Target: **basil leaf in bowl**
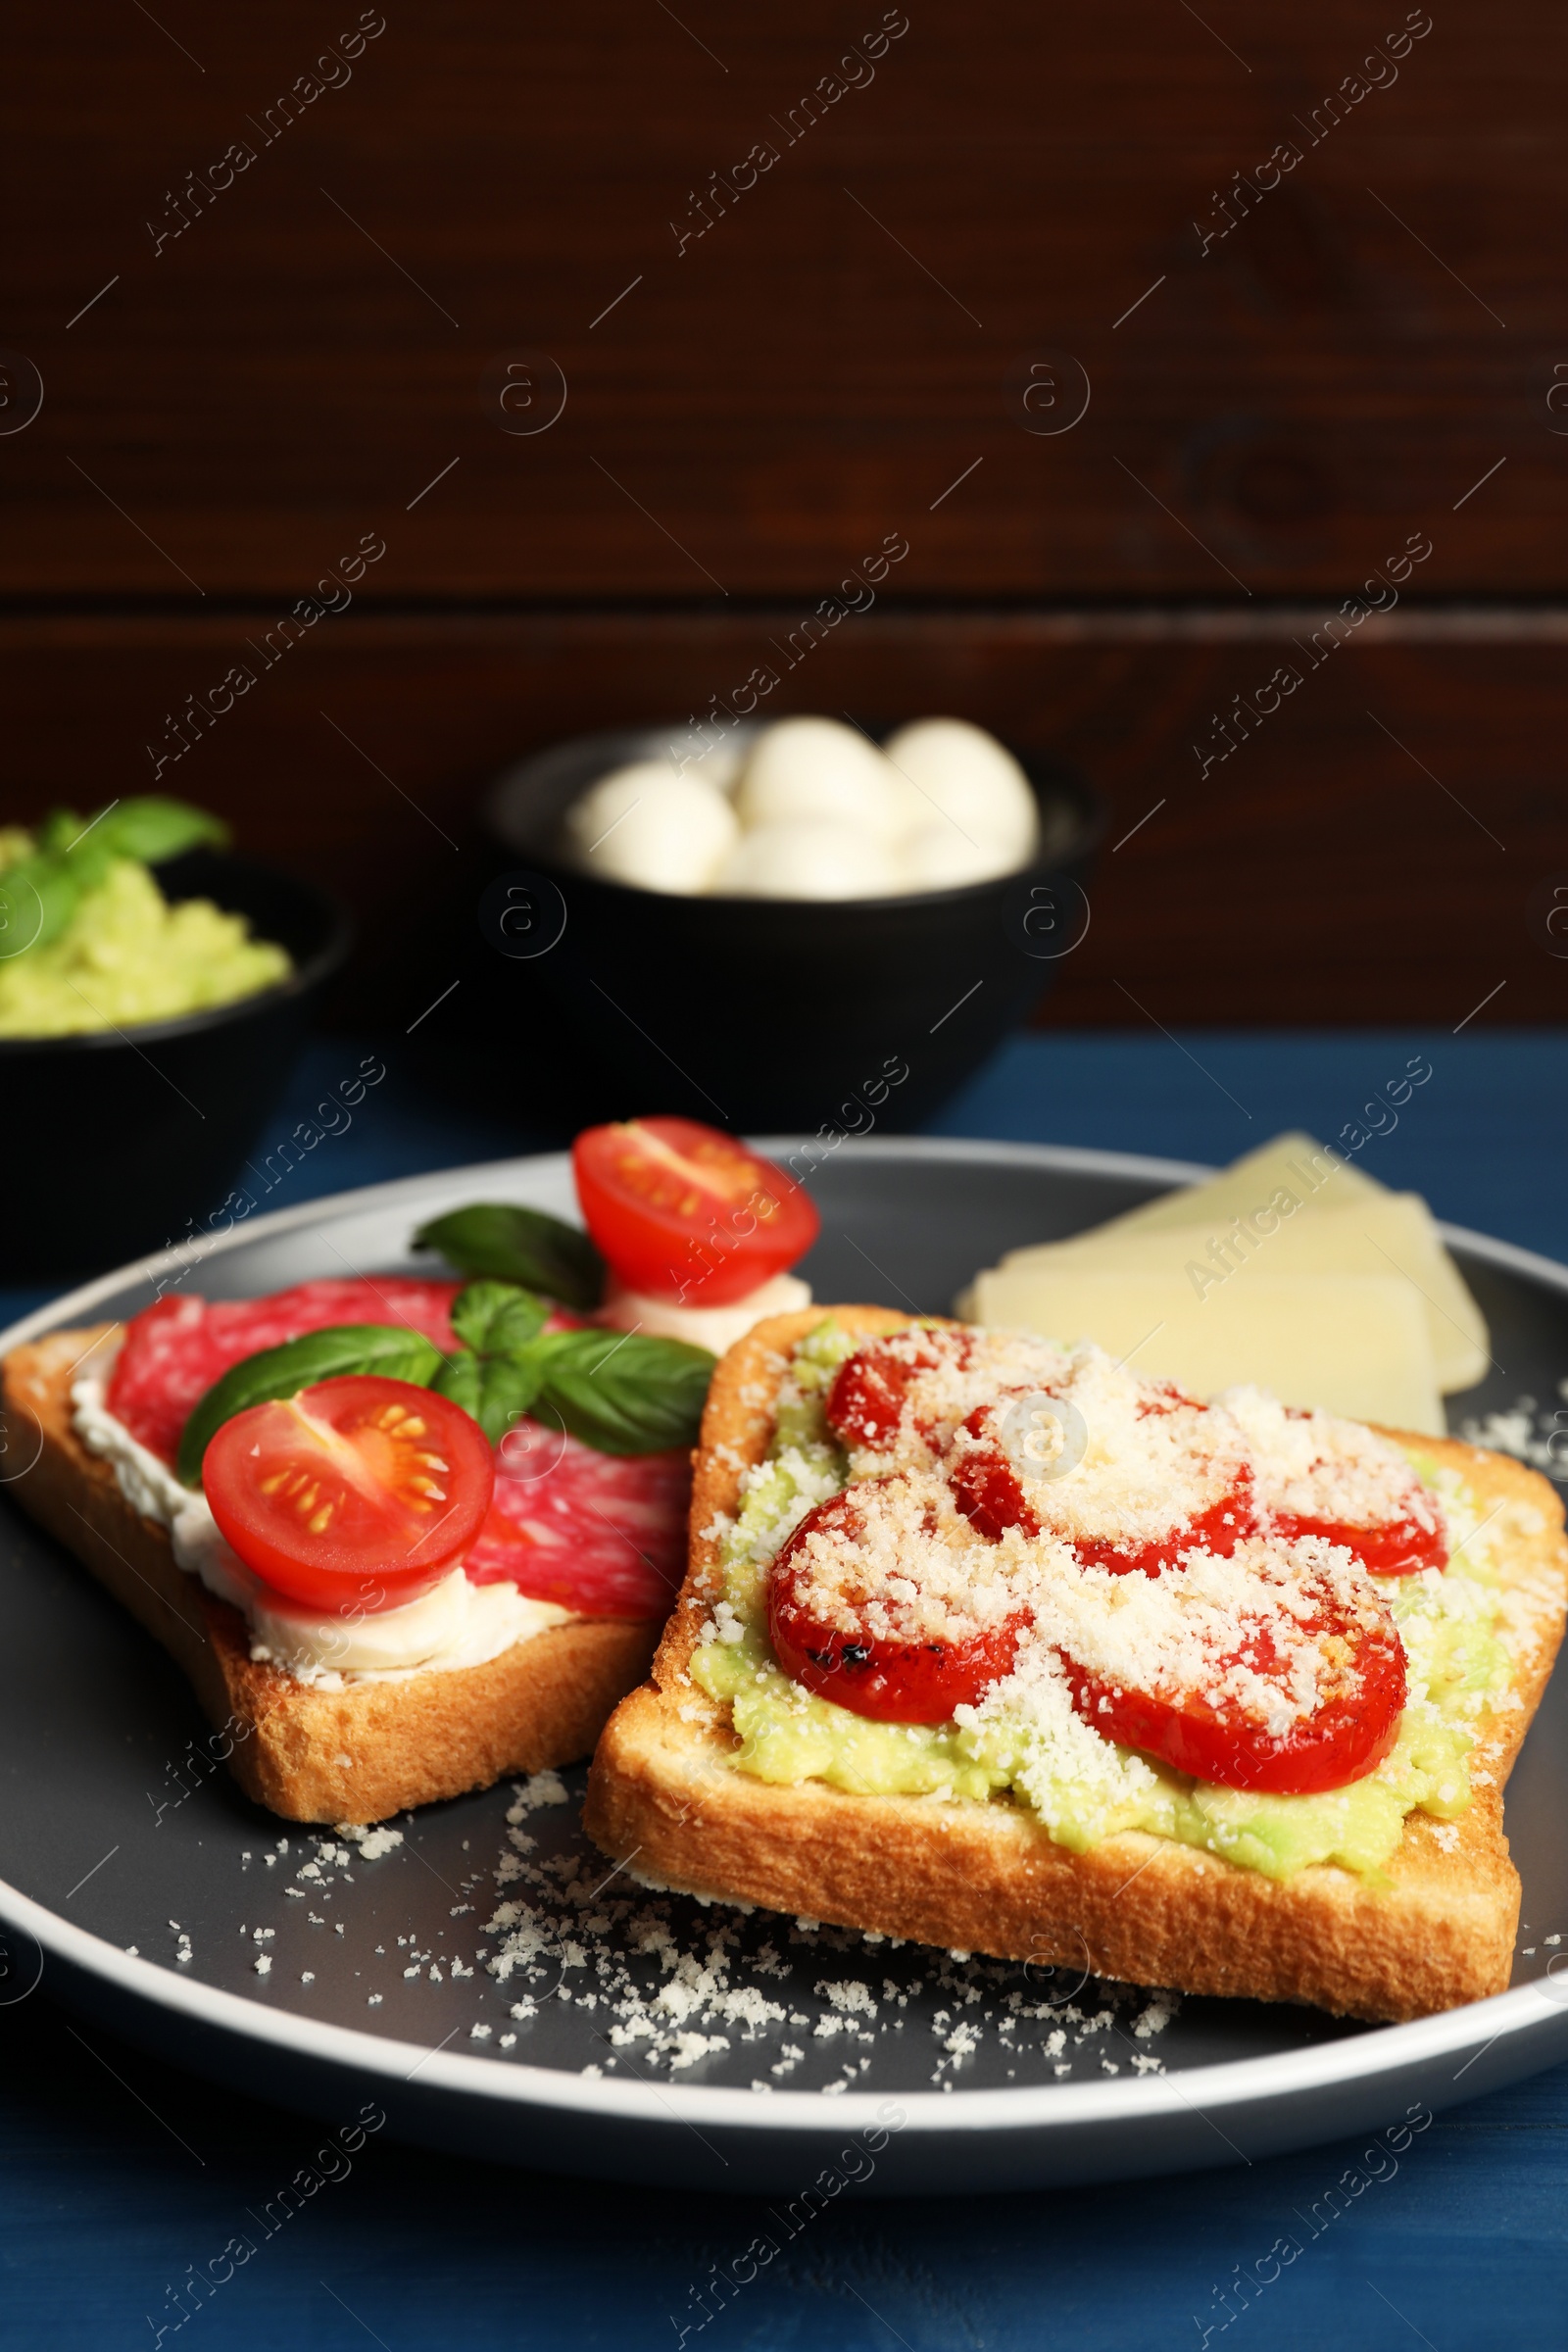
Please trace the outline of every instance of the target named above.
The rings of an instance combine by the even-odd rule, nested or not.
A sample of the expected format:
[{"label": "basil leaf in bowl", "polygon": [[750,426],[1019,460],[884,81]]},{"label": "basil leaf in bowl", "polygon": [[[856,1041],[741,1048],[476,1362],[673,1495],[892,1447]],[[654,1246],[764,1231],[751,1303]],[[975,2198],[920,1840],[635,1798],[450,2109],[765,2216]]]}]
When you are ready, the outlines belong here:
[{"label": "basil leaf in bowl", "polygon": [[103,884],[117,857],[157,865],[201,845],[222,848],[228,841],[228,828],[216,816],[165,796],[141,796],[119,801],[89,819],[69,808],[55,808],[35,827],[31,854],[6,867],[0,898],[27,902],[37,898],[37,919],[17,929],[28,932],[27,947],[49,946],[68,926],[83,894]]},{"label": "basil leaf in bowl", "polygon": [[123,799],[105,815],[94,831],[101,832],[113,854],[155,865],[170,860],[197,847],[227,848],[230,839],[228,826],[221,819],[170,797],[154,795]]}]

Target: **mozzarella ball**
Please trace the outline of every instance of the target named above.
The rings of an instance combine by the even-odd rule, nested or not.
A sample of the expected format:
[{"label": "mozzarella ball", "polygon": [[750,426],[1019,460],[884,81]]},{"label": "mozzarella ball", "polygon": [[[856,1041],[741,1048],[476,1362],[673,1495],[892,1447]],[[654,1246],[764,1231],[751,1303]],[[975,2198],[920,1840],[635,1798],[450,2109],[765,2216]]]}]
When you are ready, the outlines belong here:
[{"label": "mozzarella ball", "polygon": [[899,845],[898,855],[906,877],[905,887],[911,892],[956,889],[1013,871],[1019,861],[1013,854],[982,841],[970,841],[946,819],[936,815],[933,821],[909,835]]},{"label": "mozzarella ball", "polygon": [[721,868],[713,889],[720,895],[796,900],[845,900],[894,895],[906,888],[901,861],[889,844],[841,822],[804,821],[762,825],[745,835]]},{"label": "mozzarella ball", "polygon": [[607,879],[668,894],[691,895],[707,891],[740,832],[732,808],[720,793],[661,761],[645,761],[612,772],[586,791],[566,813],[566,832],[582,871]]},{"label": "mozzarella ball", "polygon": [[683,755],[684,762],[681,772],[731,798],[743,767],[749,745],[745,740],[737,743],[733,727],[718,737],[694,736]]},{"label": "mozzarella ball", "polygon": [[852,727],[827,718],[797,717],[778,721],[761,734],[743,772],[736,803],[742,821],[748,827],[812,821],[840,823],[886,841],[906,828],[899,780],[881,752]]},{"label": "mozzarella ball", "polygon": [[1024,772],[1009,753],[983,729],[961,720],[940,718],[918,721],[900,730],[887,742],[886,757],[901,778],[906,830],[920,831],[945,817],[951,821],[961,849],[977,844],[1006,858],[1011,867],[1024,863],[1036,848],[1039,826],[1037,805]]},{"label": "mozzarella ball", "polygon": [[792,1274],[778,1274],[729,1305],[708,1307],[685,1305],[641,1295],[623,1286],[612,1268],[608,1270],[604,1299],[594,1319],[609,1328],[683,1340],[721,1356],[760,1321],[783,1313],[797,1313],[811,1303],[811,1286]]}]

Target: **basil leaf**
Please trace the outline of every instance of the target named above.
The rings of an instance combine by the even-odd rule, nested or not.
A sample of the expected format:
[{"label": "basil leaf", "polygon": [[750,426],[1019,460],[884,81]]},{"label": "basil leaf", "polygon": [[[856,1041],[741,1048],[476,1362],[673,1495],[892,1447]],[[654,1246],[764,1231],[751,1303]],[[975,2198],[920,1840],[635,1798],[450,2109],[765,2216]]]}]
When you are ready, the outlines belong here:
[{"label": "basil leaf", "polygon": [[479,1420],[481,1381],[480,1359],[470,1351],[465,1350],[443,1359],[430,1384],[435,1392],[457,1404],[475,1420]]},{"label": "basil leaf", "polygon": [[229,829],[220,819],[182,802],[163,796],[143,796],[122,800],[95,824],[93,838],[102,836],[113,854],[151,864],[165,862],[198,846],[226,847],[230,837]]},{"label": "basil leaf", "polygon": [[205,1450],[218,1430],[236,1414],[256,1404],[293,1396],[322,1380],[364,1372],[430,1387],[444,1360],[439,1349],[419,1333],[401,1327],[366,1324],[329,1327],[301,1336],[237,1362],[207,1391],[190,1414],[180,1439],[176,1469],[182,1484],[198,1487]]},{"label": "basil leaf", "polygon": [[98,818],[84,818],[70,808],[54,809],[37,828],[35,858],[67,876],[78,892],[96,888],[107,876],[118,853],[108,835],[107,826]]},{"label": "basil leaf", "polygon": [[457,1298],[449,1313],[453,1330],[464,1344],[481,1354],[514,1353],[529,1345],[548,1319],[548,1306],[533,1293],[509,1282],[482,1280],[470,1283]]},{"label": "basil leaf", "polygon": [[79,881],[63,860],[36,854],[12,863],[0,873],[0,938],[9,956],[30,947],[47,946],[64,931],[75,909],[80,893]]},{"label": "basil leaf", "polygon": [[36,855],[53,858],[63,857],[83,832],[88,822],[73,809],[62,808],[49,811],[32,832]]},{"label": "basil leaf", "polygon": [[68,808],[52,810],[35,829],[33,854],[9,865],[0,876],[0,939],[8,956],[50,944],[67,928],[82,894],[103,883],[116,857],[156,864],[199,844],[226,845],[229,830],[220,820],[184,804],[157,795],[123,800],[86,820]]},{"label": "basil leaf", "polygon": [[647,1453],[696,1444],[703,1408],[716,1360],[710,1351],[672,1339],[606,1330],[584,1330],[543,1335],[529,1351],[543,1373],[538,1396],[542,1407],[553,1410],[570,1433],[601,1451],[623,1455]]},{"label": "basil leaf", "polygon": [[79,894],[94,890],[107,880],[116,860],[116,854],[109,843],[101,839],[97,833],[89,833],[69,855],[63,862],[64,870]]},{"label": "basil leaf", "polygon": [[478,1423],[492,1446],[498,1446],[514,1421],[534,1403],[540,1385],[540,1369],[527,1354],[483,1356],[466,1352],[448,1358],[432,1382],[435,1391],[458,1404]]},{"label": "basil leaf", "polygon": [[600,1303],[605,1269],[600,1254],[586,1234],[542,1211],[515,1204],[476,1203],[450,1212],[424,1225],[414,1235],[413,1248],[439,1251],[459,1272],[471,1277],[490,1277],[524,1286],[570,1306],[587,1309]]}]

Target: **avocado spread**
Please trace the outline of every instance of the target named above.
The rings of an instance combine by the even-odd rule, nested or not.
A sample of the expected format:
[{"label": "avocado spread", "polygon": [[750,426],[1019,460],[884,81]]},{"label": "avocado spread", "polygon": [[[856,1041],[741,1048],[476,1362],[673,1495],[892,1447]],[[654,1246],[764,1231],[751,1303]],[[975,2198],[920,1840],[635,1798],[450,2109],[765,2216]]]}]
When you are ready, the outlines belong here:
[{"label": "avocado spread", "polygon": [[1196,1782],[1076,1721],[1046,1736],[1025,1709],[1007,1706],[1007,1685],[943,1726],[909,1725],[868,1719],[803,1690],[782,1672],[771,1654],[766,1622],[767,1564],[808,1510],[848,1484],[848,1460],[827,1430],[822,1407],[836,1369],[861,1343],[827,1319],[799,1344],[782,1387],[768,1457],[749,1478],[738,1518],[722,1535],[723,1596],[691,1664],[693,1679],[714,1701],[727,1702],[739,1745],[734,1768],[779,1785],[816,1779],[856,1794],[927,1794],[938,1800],[1014,1803],[1031,1809],[1053,1840],[1080,1852],[1120,1831],[1141,1830],[1213,1852],[1280,1880],[1312,1863],[1336,1863],[1379,1885],[1412,1809],[1447,1822],[1469,1808],[1471,1721],[1507,1683],[1508,1657],[1496,1632],[1500,1598],[1474,1499],[1454,1475],[1413,1456],[1416,1472],[1440,1493],[1460,1565],[1390,1580],[1389,1600],[1406,1651],[1409,1694],[1393,1750],[1373,1772],[1343,1788],[1313,1795],[1268,1795]]},{"label": "avocado spread", "polygon": [[222,835],[215,821],[174,802],[124,801],[92,821],[59,810],[33,834],[19,828],[0,828],[0,1038],[37,1038],[117,1029],[174,1018],[259,993],[289,976],[291,960],[282,947],[252,939],[245,917],[226,912],[207,898],[166,902],[144,852],[162,858]]}]

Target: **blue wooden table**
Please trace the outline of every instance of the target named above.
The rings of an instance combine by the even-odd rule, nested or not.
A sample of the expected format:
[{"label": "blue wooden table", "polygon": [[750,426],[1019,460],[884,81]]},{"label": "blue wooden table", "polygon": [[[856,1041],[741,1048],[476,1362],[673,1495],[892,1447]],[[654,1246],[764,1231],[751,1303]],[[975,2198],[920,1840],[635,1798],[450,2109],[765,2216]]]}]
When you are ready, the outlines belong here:
[{"label": "blue wooden table", "polygon": [[[198,2309],[169,2291],[210,2263],[323,2141],[322,2129],[170,2072],[50,2005],[47,1985],[0,2013],[0,2342],[19,2351],[167,2345],[410,2352],[566,2346],[676,2352],[696,2285],[747,2244],[759,2226],[746,2203],[617,2189],[432,2157],[374,2139]],[[839,2346],[871,2352],[1145,2351],[1145,2347],[1430,2347],[1432,2352],[1547,2352],[1568,2342],[1568,2067],[1439,2118],[1398,2159],[1349,2142],[1227,2171],[1101,2189],[900,2203],[841,2200],[687,2344],[708,2352]],[[1568,1165],[1568,1034],[1342,1034],[1040,1037],[1009,1047],[936,1125],[935,1132],[1089,1145],[1221,1161],[1292,1123],[1332,1138],[1412,1052],[1429,1055],[1435,1076],[1360,1163],[1388,1182],[1423,1189],[1439,1213],[1555,1255],[1564,1250],[1563,1172]],[[438,1104],[389,1046],[388,1073],[348,1129],[300,1162],[268,1205],[562,1140]],[[362,1043],[327,1041],[307,1056],[280,1136],[360,1058]],[[1350,2169],[1363,2186],[1315,2237],[1304,2220]],[[1274,2277],[1269,2248],[1285,2237],[1303,2250]]]}]

